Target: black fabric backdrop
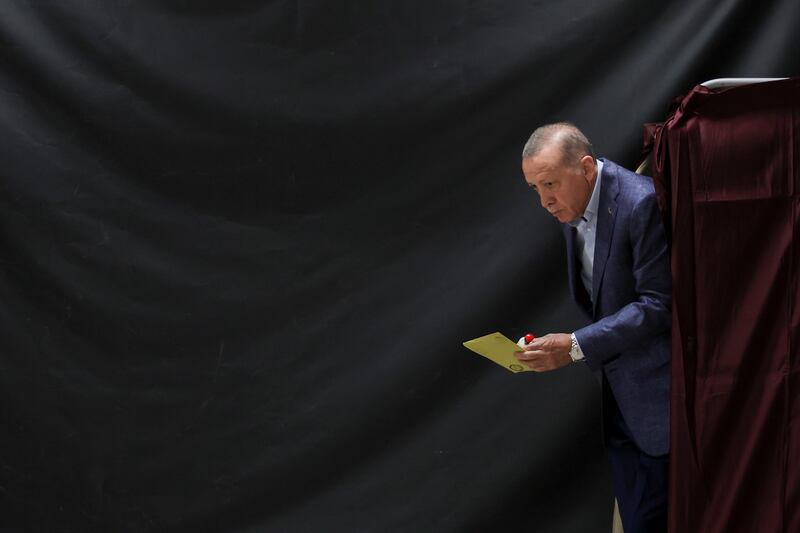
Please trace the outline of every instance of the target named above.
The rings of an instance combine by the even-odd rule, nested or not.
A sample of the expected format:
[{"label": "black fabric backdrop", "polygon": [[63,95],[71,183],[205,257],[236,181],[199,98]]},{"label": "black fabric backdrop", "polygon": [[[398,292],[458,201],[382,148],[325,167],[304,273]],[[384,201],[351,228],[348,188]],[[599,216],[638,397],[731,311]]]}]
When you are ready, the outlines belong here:
[{"label": "black fabric backdrop", "polygon": [[569,0],[556,2],[445,1],[425,3],[82,0],[71,2],[7,0],[0,7],[0,527],[13,532],[262,531],[481,531],[608,532],[612,495],[600,437],[598,387],[587,370],[577,365],[553,373],[512,375],[463,349],[461,341],[498,330],[510,336],[571,330],[582,323],[568,296],[561,232],[524,184],[519,168],[520,148],[535,125],[554,120],[574,120],[594,141],[598,152],[631,167],[638,161],[642,123],[662,119],[672,98],[704,80],[722,76],[786,76],[800,73],[800,5],[794,0],[755,2],[742,0],[663,2]]}]

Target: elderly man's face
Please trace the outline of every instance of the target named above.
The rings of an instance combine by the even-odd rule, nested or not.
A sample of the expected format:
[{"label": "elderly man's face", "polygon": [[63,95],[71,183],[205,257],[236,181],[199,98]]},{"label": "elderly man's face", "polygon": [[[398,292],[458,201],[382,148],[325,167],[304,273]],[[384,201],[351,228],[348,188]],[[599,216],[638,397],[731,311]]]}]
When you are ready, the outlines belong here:
[{"label": "elderly man's face", "polygon": [[548,147],[541,151],[535,156],[523,159],[522,166],[525,179],[529,186],[537,192],[542,206],[562,223],[568,222],[576,219],[583,214],[589,201],[596,178],[596,167],[593,157],[586,155],[578,161],[564,163],[560,149],[553,147]]}]

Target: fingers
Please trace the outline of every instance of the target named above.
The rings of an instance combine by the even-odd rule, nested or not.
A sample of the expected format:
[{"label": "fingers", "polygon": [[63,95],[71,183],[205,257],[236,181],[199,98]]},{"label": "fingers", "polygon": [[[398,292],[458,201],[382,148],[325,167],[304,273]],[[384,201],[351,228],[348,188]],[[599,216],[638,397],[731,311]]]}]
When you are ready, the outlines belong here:
[{"label": "fingers", "polygon": [[539,372],[549,371],[559,367],[554,362],[553,357],[547,351],[533,350],[526,350],[513,353],[520,363],[534,371]]},{"label": "fingers", "polygon": [[521,362],[526,366],[532,370],[536,372],[543,372],[551,370],[554,368],[551,364],[550,366],[546,361],[539,359],[534,360],[526,361]]},{"label": "fingers", "polygon": [[547,356],[547,352],[539,350],[530,349],[530,346],[526,346],[524,351],[519,351],[515,352],[515,356],[521,361],[528,361],[533,360]]},{"label": "fingers", "polygon": [[526,345],[526,348],[531,349],[540,349],[547,348],[551,343],[551,338],[549,334],[541,337],[536,337],[532,342]]},{"label": "fingers", "polygon": [[516,352],[514,354],[519,362],[524,366],[534,371],[540,372],[545,370],[541,355],[540,353],[528,351]]},{"label": "fingers", "polygon": [[522,348],[532,348],[530,347],[539,348],[545,347],[553,342],[553,334],[547,334],[540,337],[534,337],[531,335],[533,338],[531,342],[527,343],[525,341],[527,335],[519,338],[517,345]]},{"label": "fingers", "polygon": [[521,337],[516,344],[523,350],[513,353],[520,363],[532,370],[538,372],[543,372],[553,370],[560,367],[555,361],[557,351],[560,351],[555,342],[557,336],[552,334],[548,334],[541,337],[537,337],[531,343],[525,343],[525,336]]}]

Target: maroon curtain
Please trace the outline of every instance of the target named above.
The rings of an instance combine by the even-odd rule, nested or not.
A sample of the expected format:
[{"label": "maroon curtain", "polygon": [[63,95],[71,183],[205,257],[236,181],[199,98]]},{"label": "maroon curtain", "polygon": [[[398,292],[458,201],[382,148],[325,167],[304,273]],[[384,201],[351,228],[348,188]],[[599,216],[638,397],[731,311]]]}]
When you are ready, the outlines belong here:
[{"label": "maroon curtain", "polygon": [[671,240],[674,287],[670,527],[671,533],[800,532],[800,367],[796,353],[800,337],[800,224],[798,169],[800,165],[800,80],[794,79],[713,91],[699,86],[679,101],[654,137],[653,172]]}]

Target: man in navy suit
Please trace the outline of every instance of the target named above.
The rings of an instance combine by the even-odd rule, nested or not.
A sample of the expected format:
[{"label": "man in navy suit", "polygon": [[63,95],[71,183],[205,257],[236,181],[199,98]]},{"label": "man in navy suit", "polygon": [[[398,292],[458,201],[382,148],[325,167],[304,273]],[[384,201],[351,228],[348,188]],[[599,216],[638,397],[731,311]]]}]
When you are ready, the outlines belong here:
[{"label": "man in navy suit", "polygon": [[519,360],[536,371],[549,371],[574,363],[586,364],[602,382],[604,437],[612,469],[612,479],[625,533],[666,532],[669,431],[671,284],[668,249],[651,179],[629,171],[608,160],[595,159],[588,139],[573,124],[557,123],[536,129],[523,150],[522,168],[527,184],[538,193],[541,205],[563,225],[567,245],[570,288],[577,303],[592,322],[575,332],[548,334],[526,345],[521,338],[522,352],[516,353]]}]

